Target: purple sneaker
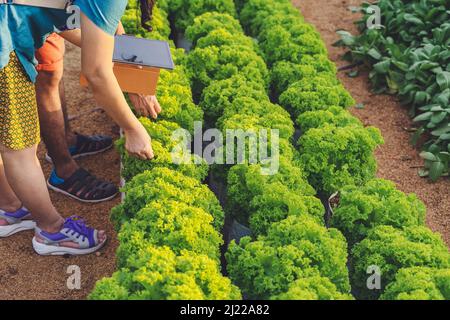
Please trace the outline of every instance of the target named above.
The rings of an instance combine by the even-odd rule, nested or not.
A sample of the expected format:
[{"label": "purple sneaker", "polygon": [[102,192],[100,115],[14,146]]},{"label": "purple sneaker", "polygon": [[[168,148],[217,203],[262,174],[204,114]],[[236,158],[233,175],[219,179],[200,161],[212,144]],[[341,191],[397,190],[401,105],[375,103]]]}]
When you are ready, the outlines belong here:
[{"label": "purple sneaker", "polygon": [[[49,233],[44,231],[37,227],[35,229],[36,236],[32,240],[34,250],[40,255],[84,255],[94,253],[104,246],[106,239],[101,242],[98,237],[99,233],[98,230],[88,227],[83,219],[77,216],[73,216],[66,219],[61,230],[56,233]],[[62,246],[60,245],[65,242],[72,242],[78,245],[78,248]]]},{"label": "purple sneaker", "polygon": [[22,208],[14,212],[7,212],[0,209],[0,219],[5,221],[9,224],[5,226],[0,226],[0,238],[7,237],[19,232],[34,229],[36,225],[34,221],[31,220],[31,214],[26,208],[22,207]]}]

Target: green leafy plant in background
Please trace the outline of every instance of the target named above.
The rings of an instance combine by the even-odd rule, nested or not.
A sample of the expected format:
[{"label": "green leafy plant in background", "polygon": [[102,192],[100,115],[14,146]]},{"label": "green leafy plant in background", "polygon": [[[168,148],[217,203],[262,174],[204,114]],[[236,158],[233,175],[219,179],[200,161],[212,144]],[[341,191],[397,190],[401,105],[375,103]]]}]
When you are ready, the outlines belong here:
[{"label": "green leafy plant in background", "polygon": [[450,269],[437,269],[422,267],[413,267],[399,270],[396,275],[395,280],[388,285],[384,293],[380,298],[382,300],[450,300]]},{"label": "green leafy plant in background", "polygon": [[195,48],[198,40],[208,35],[213,31],[220,29],[224,29],[228,31],[232,34],[238,34],[243,35],[243,31],[241,26],[238,20],[237,20],[231,15],[225,13],[213,12],[207,12],[195,18],[193,24],[189,26],[186,30],[186,36],[192,43]]},{"label": "green leafy plant in background", "polygon": [[339,106],[345,108],[349,107],[355,104],[355,102],[351,96],[339,82],[334,75],[328,74],[323,74],[308,78],[304,78],[290,85],[287,90],[280,95],[279,101],[282,106],[292,114],[294,118],[307,111],[321,110],[325,110],[331,106]]},{"label": "green leafy plant in background", "polygon": [[[279,138],[290,140],[294,134],[294,126],[292,121],[288,112],[284,110],[281,106],[277,105],[265,100],[261,101],[261,102],[249,97],[238,97],[224,109],[223,115],[219,118],[216,124],[218,128],[224,131],[227,129],[232,129],[228,124],[230,123],[230,119],[237,115],[242,116],[250,116],[258,122],[263,130],[264,127],[268,130],[279,130]],[[245,123],[243,123],[241,128],[245,130]]]},{"label": "green leafy plant in background", "polygon": [[[351,263],[352,267],[351,272],[352,288],[356,293],[356,298],[367,299],[377,299],[384,291],[387,285],[394,281],[397,271],[402,268],[413,267],[450,268],[450,255],[447,247],[443,242],[441,236],[422,226],[405,227],[402,231],[391,226],[378,226],[371,230],[368,234],[366,238],[354,246],[351,252]],[[369,290],[366,285],[367,279],[367,271],[370,266],[376,266],[380,268],[381,274],[381,290]]]},{"label": "green leafy plant in background", "polygon": [[332,282],[327,278],[316,275],[316,276],[301,278],[292,283],[289,288],[288,291],[271,297],[270,300],[340,300],[355,300],[350,294],[345,294],[340,292]]},{"label": "green leafy plant in background", "polygon": [[347,258],[347,246],[343,235],[335,229],[328,229],[316,223],[313,218],[305,216],[291,216],[286,219],[271,226],[267,236],[261,236],[255,242],[248,237],[241,239],[240,244],[232,242],[226,255],[228,264],[227,269],[230,277],[241,289],[244,295],[250,299],[268,299],[273,296],[287,292],[293,281],[305,277],[315,276],[319,274],[330,279],[342,293],[348,293],[350,289],[346,264]]},{"label": "green leafy plant in background", "polygon": [[291,15],[295,17],[300,21],[303,19],[299,12],[290,2],[282,0],[250,0],[245,2],[242,6],[238,5],[241,9],[239,13],[239,18],[247,33],[253,36],[257,36],[261,31],[261,30],[270,17],[277,13],[278,16],[289,16]]},{"label": "green leafy plant in background", "polygon": [[425,141],[421,146],[424,151],[421,155],[425,161],[425,169],[420,171],[420,176],[429,176],[431,180],[436,181],[440,176],[447,175],[449,170],[450,142],[450,2],[443,0],[432,0],[396,1],[380,0],[375,4],[381,8],[382,22],[382,28],[374,29],[367,28],[367,22],[371,14],[368,10],[370,3],[364,3],[361,9],[364,15],[358,23],[361,33],[355,36],[345,31],[338,31],[342,39],[335,44],[351,50],[343,57],[357,64],[362,63],[371,69],[369,76],[375,92],[380,93],[384,92],[399,95],[401,102],[409,107],[409,111],[418,127],[412,139],[413,144]]},{"label": "green leafy plant in background", "polygon": [[381,179],[369,180],[364,186],[346,186],[340,191],[339,198],[339,204],[335,210],[331,220],[331,225],[341,231],[346,237],[351,246],[365,238],[370,230],[380,225],[389,225],[399,229],[410,226],[423,226],[425,222],[426,206],[413,194],[407,195],[396,189],[394,182]]},{"label": "green leafy plant in background", "polygon": [[188,27],[192,25],[196,17],[197,17],[205,13],[211,12],[226,13],[234,16],[236,11],[235,6],[233,0],[170,0],[170,12],[173,17],[173,21],[175,21],[175,26],[177,30],[184,31]]},{"label": "green leafy plant in background", "polygon": [[[302,56],[305,55],[326,54],[326,48],[318,33],[311,25],[303,24],[292,25],[288,31],[283,26],[275,26],[261,36],[259,42],[261,49],[264,53],[265,59],[269,66],[269,67],[278,61],[288,61],[296,63],[301,62]],[[293,30],[295,28],[298,30]]]},{"label": "green leafy plant in background", "polygon": [[323,73],[336,74],[336,66],[330,61],[326,55],[303,55],[299,63],[295,63],[283,60],[275,63],[271,70],[271,90],[273,95],[277,98],[292,84],[303,78],[310,78]]},{"label": "green leafy plant in background", "polygon": [[[297,166],[293,165],[292,161],[284,157],[280,157],[278,174],[270,175],[263,175],[261,171],[261,164],[246,165],[246,164],[233,166],[230,170],[228,174],[227,192],[228,198],[228,209],[241,223],[248,224],[248,219],[251,213],[251,200],[260,195],[264,195],[265,186],[274,183],[280,183],[289,189],[293,193],[298,195],[311,196],[315,196],[315,191],[307,181],[304,172]],[[283,197],[280,194],[280,199]]]},{"label": "green leafy plant in background", "polygon": [[348,185],[362,185],[375,176],[377,166],[375,158],[373,154],[377,146],[383,143],[383,139],[378,129],[373,127],[366,128],[358,126],[337,127],[327,124],[319,128],[314,128],[307,131],[298,141],[299,149],[299,160],[312,186],[326,195],[330,195]]},{"label": "green leafy plant in background", "polygon": [[224,46],[235,46],[256,47],[255,43],[252,39],[241,34],[233,34],[225,29],[216,29],[208,34],[208,35],[200,39],[197,44],[196,48],[205,48],[211,46],[215,46],[219,47]]},{"label": "green leafy plant in background", "polygon": [[291,190],[280,182],[263,184],[261,193],[253,198],[250,203],[250,209],[249,226],[254,236],[265,235],[272,224],[283,220],[290,216],[308,215],[314,219],[318,224],[324,225],[324,216],[325,212],[324,207],[320,200],[313,196],[300,195]]},{"label": "green leafy plant in background", "polygon": [[305,133],[309,130],[315,128],[319,128],[328,124],[337,127],[357,126],[362,127],[362,124],[359,119],[355,117],[348,111],[340,107],[335,106],[331,106],[326,110],[310,111],[302,113],[297,119],[296,123],[302,132]]},{"label": "green leafy plant in background", "polygon": [[221,117],[225,109],[226,109],[237,99],[241,97],[246,97],[255,99],[256,101],[265,102],[269,102],[269,99],[263,85],[256,82],[247,80],[243,75],[236,75],[227,79],[223,80],[212,81],[208,87],[203,90],[199,105],[205,113],[206,121],[214,125],[220,116]]},{"label": "green leafy plant in background", "polygon": [[242,46],[230,46],[199,48],[192,51],[187,58],[187,66],[193,87],[193,91],[194,97],[199,98],[203,90],[214,80],[220,80],[227,79],[234,75],[238,74],[244,76],[248,80],[263,84],[267,87],[269,81],[267,68],[262,58],[255,53],[250,47]]}]

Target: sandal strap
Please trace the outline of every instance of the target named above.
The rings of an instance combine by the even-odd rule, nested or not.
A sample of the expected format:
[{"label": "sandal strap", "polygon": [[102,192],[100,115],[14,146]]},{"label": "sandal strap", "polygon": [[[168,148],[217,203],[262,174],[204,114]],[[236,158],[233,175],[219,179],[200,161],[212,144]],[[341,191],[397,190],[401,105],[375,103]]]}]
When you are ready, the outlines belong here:
[{"label": "sandal strap", "polygon": [[[77,153],[95,152],[98,149],[102,149],[106,147],[112,143],[112,138],[107,136],[99,135],[86,136],[86,135],[77,134],[76,143],[76,147]],[[98,147],[100,144],[100,148]]]},{"label": "sandal strap", "polygon": [[74,217],[67,218],[61,230],[57,233],[49,233],[37,227],[36,228],[36,232],[46,245],[60,246],[61,243],[66,242],[73,242],[78,244],[81,249],[85,249],[92,248],[99,244],[98,236],[98,232],[96,229],[86,226],[83,220],[78,217],[72,216]]},{"label": "sandal strap", "polygon": [[80,198],[88,200],[95,200],[102,199],[105,195],[110,194],[116,193],[116,187],[112,184],[99,179],[93,175],[83,168],[79,168],[73,175],[62,183],[59,187],[66,191],[70,191],[73,194],[77,194]]},{"label": "sandal strap", "polygon": [[7,212],[0,209],[0,219],[7,221],[9,225],[17,224],[24,220],[26,218],[30,216],[30,212],[25,208],[23,207],[18,210],[14,212]]}]

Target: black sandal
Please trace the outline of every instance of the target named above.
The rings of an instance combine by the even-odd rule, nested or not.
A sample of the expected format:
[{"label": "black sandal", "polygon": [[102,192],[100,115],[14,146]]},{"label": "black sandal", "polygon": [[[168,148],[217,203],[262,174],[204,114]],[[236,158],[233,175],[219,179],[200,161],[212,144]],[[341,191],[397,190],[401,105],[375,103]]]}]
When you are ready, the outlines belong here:
[{"label": "black sandal", "polygon": [[113,199],[119,192],[118,188],[114,184],[100,180],[84,169],[80,168],[69,178],[59,184],[55,184],[51,182],[51,178],[47,179],[47,184],[50,189],[56,192],[61,193],[82,202],[89,203],[95,203],[107,201]]},{"label": "black sandal", "polygon": [[[87,136],[86,135],[76,134],[76,145],[68,149],[73,159],[75,159],[87,156],[98,154],[108,150],[113,146],[113,139],[108,136],[99,135]],[[46,160],[52,164],[52,158],[46,153]]]}]

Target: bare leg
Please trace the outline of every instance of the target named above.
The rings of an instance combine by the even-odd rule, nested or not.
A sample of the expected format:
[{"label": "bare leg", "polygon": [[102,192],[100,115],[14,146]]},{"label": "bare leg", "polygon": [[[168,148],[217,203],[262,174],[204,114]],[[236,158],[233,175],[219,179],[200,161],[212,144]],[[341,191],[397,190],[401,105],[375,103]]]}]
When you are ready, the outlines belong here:
[{"label": "bare leg", "polygon": [[[21,201],[17,197],[14,192],[11,188],[8,182],[6,177],[2,160],[0,155],[0,209],[1,209],[7,212],[13,212],[17,210],[22,206]],[[7,222],[0,218],[0,226],[7,225]]]},{"label": "bare leg", "polygon": [[30,148],[18,151],[11,150],[3,147],[1,149],[3,161],[7,179],[11,188],[17,196],[22,202],[24,206],[28,208],[37,224],[40,228],[48,232],[54,233],[60,230],[64,221],[52,204],[48,191],[40,164],[36,156],[36,146]]},{"label": "bare leg", "polygon": [[[52,204],[41,167],[36,155],[37,146],[22,150],[16,151],[0,146],[1,155],[3,159],[6,176],[11,188],[24,205],[29,209],[34,220],[39,228],[49,233],[56,233],[60,231],[64,223],[64,219],[61,217]],[[77,243],[71,242],[63,242],[59,245],[75,248],[79,247]],[[106,239],[106,235],[105,231],[99,231],[98,238],[101,243]],[[37,241],[41,241],[37,235]]]},{"label": "bare leg", "polygon": [[64,80],[62,78],[59,84],[59,92],[61,104],[61,108],[63,113],[65,130],[67,143],[70,147],[71,146],[75,145],[76,141],[76,136],[71,127],[70,124],[68,116],[67,108],[67,104],[65,92]]},{"label": "bare leg", "polygon": [[79,168],[79,167],[70,154],[68,144],[75,144],[75,137],[70,131],[67,121],[67,114],[65,110],[65,103],[64,87],[61,81],[63,70],[49,72],[47,71],[40,71],[36,83],[36,92],[42,136],[48,150],[49,154],[53,161],[57,175],[62,178],[66,179],[73,175]]}]

